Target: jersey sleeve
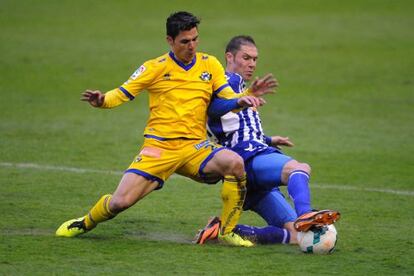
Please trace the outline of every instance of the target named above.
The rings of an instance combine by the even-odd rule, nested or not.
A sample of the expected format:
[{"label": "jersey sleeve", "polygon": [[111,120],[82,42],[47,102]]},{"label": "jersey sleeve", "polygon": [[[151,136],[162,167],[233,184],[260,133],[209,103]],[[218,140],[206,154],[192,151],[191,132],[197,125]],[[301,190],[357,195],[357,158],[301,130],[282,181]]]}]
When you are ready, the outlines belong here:
[{"label": "jersey sleeve", "polygon": [[208,108],[208,116],[212,118],[218,118],[231,111],[239,108],[241,107],[237,104],[238,99],[222,99],[215,96],[213,96],[213,98]]},{"label": "jersey sleeve", "polygon": [[156,74],[156,69],[153,64],[153,61],[147,61],[136,70],[129,78],[126,82],[119,87],[105,93],[105,97],[104,102],[102,108],[110,108],[115,107],[125,102],[133,100],[138,94],[149,86],[152,82]]},{"label": "jersey sleeve", "polygon": [[120,105],[125,102],[129,101],[129,98],[124,94],[117,88],[115,89],[114,89],[105,93],[105,96],[103,104],[101,107],[102,108],[112,108]]},{"label": "jersey sleeve", "polygon": [[265,142],[268,146],[272,146],[272,138],[268,136],[264,135],[263,137],[265,138]]},{"label": "jersey sleeve", "polygon": [[146,62],[137,69],[124,84],[119,87],[120,90],[132,101],[140,92],[148,87],[152,82],[155,77],[157,68],[152,60]]}]

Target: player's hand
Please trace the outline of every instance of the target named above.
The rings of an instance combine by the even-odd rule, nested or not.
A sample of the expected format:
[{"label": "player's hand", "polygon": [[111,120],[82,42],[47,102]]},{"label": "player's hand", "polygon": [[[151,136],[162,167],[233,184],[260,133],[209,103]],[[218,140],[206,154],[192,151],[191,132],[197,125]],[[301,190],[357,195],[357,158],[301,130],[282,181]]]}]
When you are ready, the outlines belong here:
[{"label": "player's hand", "polygon": [[292,147],[295,145],[290,141],[289,137],[276,136],[272,136],[271,138],[271,142],[272,146],[276,147],[281,146],[285,146]]},{"label": "player's hand", "polygon": [[256,77],[256,78],[250,87],[251,90],[253,94],[257,97],[259,97],[269,93],[274,93],[274,91],[279,85],[277,79],[274,78],[272,74],[267,74],[266,76],[262,78]]},{"label": "player's hand", "polygon": [[90,105],[94,107],[101,107],[103,104],[105,96],[101,91],[97,90],[86,90],[86,91],[82,93],[81,101],[85,101],[89,102]]},{"label": "player's hand", "polygon": [[237,102],[239,106],[244,108],[249,107],[258,107],[263,105],[266,103],[264,99],[252,96],[245,96],[240,98],[239,98]]}]

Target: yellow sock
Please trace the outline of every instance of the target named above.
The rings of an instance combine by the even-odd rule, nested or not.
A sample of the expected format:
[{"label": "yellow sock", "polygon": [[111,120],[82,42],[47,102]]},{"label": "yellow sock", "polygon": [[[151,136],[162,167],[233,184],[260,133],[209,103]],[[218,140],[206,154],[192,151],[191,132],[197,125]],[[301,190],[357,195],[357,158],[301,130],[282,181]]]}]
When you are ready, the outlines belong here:
[{"label": "yellow sock", "polygon": [[87,230],[89,230],[95,227],[99,223],[110,219],[114,217],[116,215],[110,211],[109,208],[109,203],[112,197],[112,195],[108,194],[103,196],[102,196],[85,217],[85,226]]},{"label": "yellow sock", "polygon": [[222,190],[221,194],[223,202],[223,209],[221,217],[221,234],[228,234],[233,230],[237,223],[240,217],[242,211],[242,207],[245,199],[246,193],[246,176],[244,175],[242,179],[237,180],[234,176],[225,176],[224,178]]}]

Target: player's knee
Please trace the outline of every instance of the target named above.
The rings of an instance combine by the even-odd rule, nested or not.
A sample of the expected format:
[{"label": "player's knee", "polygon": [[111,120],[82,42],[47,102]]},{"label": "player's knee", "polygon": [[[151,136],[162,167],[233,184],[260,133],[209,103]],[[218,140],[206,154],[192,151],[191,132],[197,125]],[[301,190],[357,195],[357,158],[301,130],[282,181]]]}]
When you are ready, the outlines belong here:
[{"label": "player's knee", "polygon": [[301,163],[301,167],[302,167],[300,170],[304,171],[308,174],[310,175],[311,173],[311,168],[309,164],[305,163]]},{"label": "player's knee", "polygon": [[294,160],[292,160],[287,163],[284,168],[284,173],[285,173],[289,175],[294,171],[296,171],[300,170],[305,172],[310,175],[311,173],[311,168],[309,164],[305,163],[299,163],[298,161]]},{"label": "player's knee", "polygon": [[236,153],[232,151],[228,150],[223,150],[218,153],[215,156],[212,160],[208,162],[203,171],[203,173],[211,173],[223,176],[233,176],[237,178],[241,178],[245,176],[244,162],[242,158]]},{"label": "player's knee", "polygon": [[235,176],[236,178],[240,178],[244,176],[245,172],[244,163],[243,159],[238,155],[236,154],[234,154],[228,161],[226,165],[226,170],[225,174],[227,174]]},{"label": "player's knee", "polygon": [[127,209],[132,206],[135,202],[136,201],[132,199],[132,197],[127,196],[121,197],[117,196],[119,197],[112,197],[109,206],[110,211],[117,214]]}]

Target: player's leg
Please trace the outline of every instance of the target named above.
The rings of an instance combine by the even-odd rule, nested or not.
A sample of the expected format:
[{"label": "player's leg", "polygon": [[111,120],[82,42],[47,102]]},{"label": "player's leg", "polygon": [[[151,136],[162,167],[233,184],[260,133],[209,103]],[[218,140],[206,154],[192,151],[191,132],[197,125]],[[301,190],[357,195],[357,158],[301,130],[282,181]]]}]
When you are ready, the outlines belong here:
[{"label": "player's leg", "polygon": [[126,173],[121,180],[116,190],[113,195],[108,194],[101,197],[98,201],[90,210],[87,215],[78,219],[68,221],[61,225],[56,232],[56,236],[72,237],[86,232],[91,230],[97,226],[97,224],[111,219],[124,210],[135,204],[139,200],[159,186],[158,182],[146,179],[143,176],[131,173]]},{"label": "player's leg", "polygon": [[[290,160],[290,157],[277,153],[269,153],[256,156],[246,164],[248,168],[249,182],[250,191],[246,199],[245,206],[255,206],[259,200],[269,193],[269,191],[281,184],[281,175],[284,164]],[[290,235],[287,231],[282,228],[283,223],[280,223],[279,227],[260,228],[241,225],[235,226],[235,232],[243,235],[259,242],[260,243],[268,241],[276,242],[280,243],[287,240]],[[211,230],[216,227],[209,224],[199,232],[196,238],[201,243],[207,239],[211,239],[210,232],[215,233]],[[269,196],[268,200],[263,201],[263,208],[275,208],[275,204],[271,201]],[[289,208],[294,217],[290,220],[293,221],[297,217],[288,203],[285,208]],[[203,237],[202,233],[207,233],[208,237]],[[283,221],[281,217],[279,221]],[[283,199],[285,201],[282,195],[280,195]],[[283,213],[276,213],[281,215]],[[256,191],[262,191],[259,193]]]},{"label": "player's leg", "polygon": [[252,197],[248,195],[246,199],[251,206],[251,210],[258,214],[270,225],[262,228],[242,225],[237,225],[235,231],[245,238],[249,236],[253,239],[257,240],[258,243],[264,244],[287,243],[297,243],[296,237],[297,233],[293,227],[293,223],[296,219],[296,213],[286,200],[282,193],[276,187],[271,191],[254,192],[254,196]]},{"label": "player's leg", "polygon": [[222,192],[222,198],[224,206],[221,218],[222,223],[221,228],[221,234],[229,234],[234,228],[240,216],[245,197],[246,189],[246,179],[243,160],[239,155],[229,150],[221,150],[210,160],[208,162],[202,171],[206,174],[218,174],[224,177]]},{"label": "player's leg", "polygon": [[[260,244],[268,244],[289,243],[293,244],[297,243],[297,233],[293,226],[293,223],[296,218],[296,214],[292,207],[287,202],[284,197],[276,187],[273,191],[254,192],[253,197],[247,194],[246,202],[254,204],[252,210],[259,214],[269,225],[265,227],[258,227],[239,224],[235,226],[234,232],[247,239]],[[207,225],[197,233],[194,242],[200,244],[217,239],[220,220],[217,216],[209,219]]]},{"label": "player's leg", "polygon": [[236,233],[242,237],[251,241],[258,244],[285,244],[294,243],[291,239],[290,233],[287,229],[274,226],[270,225],[264,227],[260,227],[248,225],[238,224],[235,229],[235,233]]},{"label": "player's leg", "polygon": [[119,213],[133,205],[138,201],[155,189],[161,188],[164,182],[173,172],[173,166],[170,165],[175,162],[174,157],[172,157],[165,151],[163,160],[160,158],[162,150],[152,144],[154,143],[146,141],[141,151],[131,164],[127,171],[126,171],[113,195],[108,194],[101,197],[85,216],[67,221],[60,226],[56,232],[56,236],[72,237],[86,232],[94,228],[98,223],[106,221],[114,217]]},{"label": "player's leg", "polygon": [[296,243],[296,232],[293,227],[293,223],[297,217],[295,212],[278,188],[282,183],[282,173],[284,166],[293,159],[280,153],[274,152],[275,153],[261,154],[257,155],[246,163],[249,182],[248,192],[245,203],[245,209],[251,209],[260,215],[268,223],[269,227],[259,228],[246,228],[247,231],[253,231],[260,243]]},{"label": "player's leg", "polygon": [[198,149],[182,167],[177,169],[177,173],[187,176],[199,181],[206,182],[213,179],[214,183],[223,178],[223,183],[221,195],[223,203],[223,208],[221,216],[220,239],[224,242],[232,245],[241,246],[250,246],[254,245],[250,241],[244,240],[233,232],[234,227],[237,223],[241,214],[246,191],[246,179],[243,160],[239,155],[218,145],[208,141],[203,141],[192,148]]},{"label": "player's leg", "polygon": [[293,201],[297,215],[300,216],[304,214],[312,211],[309,184],[311,169],[309,165],[305,163],[300,163],[295,160],[291,160],[284,165],[282,173],[282,183],[287,186],[288,192]]},{"label": "player's leg", "polygon": [[221,216],[221,224],[218,238],[222,241],[233,245],[244,246],[252,246],[253,244],[248,241],[243,239],[233,231],[240,217],[246,193],[246,177],[243,159],[237,154],[229,150],[221,150],[210,160],[202,170],[203,173],[208,174],[218,174],[223,176],[223,183],[221,195],[223,203],[223,208]]},{"label": "player's leg", "polygon": [[309,184],[311,169],[309,165],[305,163],[301,163],[295,160],[288,161],[283,168],[282,175],[282,183],[286,185],[289,194],[293,201],[298,218],[293,225],[299,231],[306,231],[313,226],[321,226],[327,224],[331,224],[340,219],[340,215],[339,211],[329,210],[314,211],[311,206],[311,198]]},{"label": "player's leg", "polygon": [[87,230],[93,229],[99,223],[112,218],[121,212],[132,206],[137,202],[159,186],[159,182],[148,179],[140,175],[133,173],[125,173],[113,195],[104,195],[89,212],[85,218],[85,225]]}]

